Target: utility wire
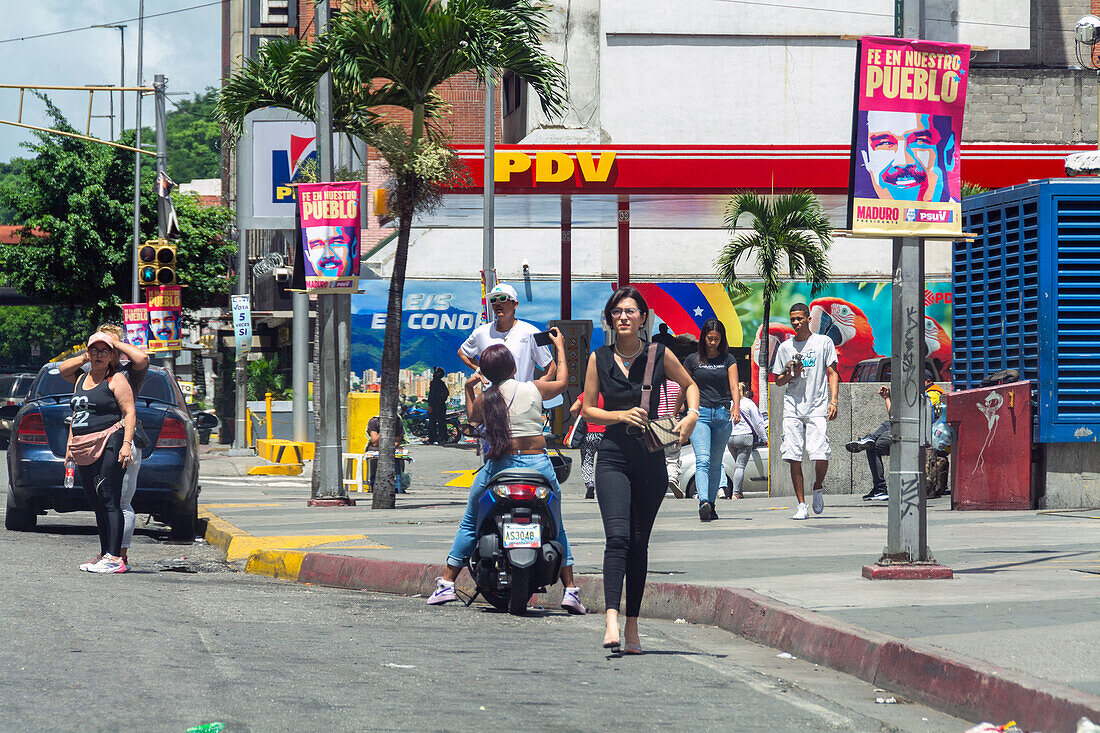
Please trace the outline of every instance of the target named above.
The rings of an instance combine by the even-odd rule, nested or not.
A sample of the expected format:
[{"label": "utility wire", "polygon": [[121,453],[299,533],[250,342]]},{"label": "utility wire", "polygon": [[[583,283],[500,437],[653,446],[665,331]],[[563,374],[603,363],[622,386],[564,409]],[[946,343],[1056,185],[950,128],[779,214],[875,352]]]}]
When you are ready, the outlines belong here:
[{"label": "utility wire", "polygon": [[[36,39],[75,32],[92,29],[105,25],[115,25],[137,21],[140,17],[132,17],[127,19],[63,30],[27,36],[0,39],[0,44]],[[214,0],[202,4],[184,8],[143,15],[143,19],[148,19],[180,13],[215,5],[221,5],[223,0]]]}]

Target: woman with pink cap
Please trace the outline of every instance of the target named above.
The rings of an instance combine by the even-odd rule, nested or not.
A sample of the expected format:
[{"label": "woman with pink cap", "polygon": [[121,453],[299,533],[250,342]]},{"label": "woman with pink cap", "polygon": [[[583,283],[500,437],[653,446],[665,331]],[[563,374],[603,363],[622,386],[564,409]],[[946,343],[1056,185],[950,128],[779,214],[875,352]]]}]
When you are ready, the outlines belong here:
[{"label": "woman with pink cap", "polygon": [[124,524],[121,497],[124,472],[133,460],[136,413],[132,390],[125,376],[114,369],[115,344],[111,335],[97,331],[88,339],[87,350],[89,369],[87,373],[66,377],[76,383],[70,404],[73,411],[66,454],[66,465],[72,460],[76,464],[87,500],[95,512],[100,540],[100,557],[81,566],[81,570],[98,573],[117,573],[127,571],[120,555]]}]

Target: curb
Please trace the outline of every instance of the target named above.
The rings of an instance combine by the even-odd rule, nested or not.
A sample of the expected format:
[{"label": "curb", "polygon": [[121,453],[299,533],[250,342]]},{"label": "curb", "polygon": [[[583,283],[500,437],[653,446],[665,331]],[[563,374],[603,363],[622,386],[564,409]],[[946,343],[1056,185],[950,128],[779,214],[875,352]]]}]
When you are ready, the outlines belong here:
[{"label": "curb", "polygon": [[[944,651],[838,621],[816,612],[796,607],[749,590],[678,583],[647,583],[641,616],[715,626],[814,663],[821,664],[914,699],[943,712],[970,720],[996,720],[1013,718],[1026,729],[1075,732],[1078,718],[1100,719],[1100,697],[977,660],[954,656]],[[408,595],[430,595],[443,565],[370,559],[321,553],[266,549],[251,553],[246,572],[308,584]],[[600,577],[577,577],[582,599],[591,611],[603,610],[603,585]],[[233,536],[224,530],[227,523],[208,513],[206,541],[227,550]],[[547,592],[547,606],[560,602],[560,587]],[[466,591],[474,590],[467,579]]]}]

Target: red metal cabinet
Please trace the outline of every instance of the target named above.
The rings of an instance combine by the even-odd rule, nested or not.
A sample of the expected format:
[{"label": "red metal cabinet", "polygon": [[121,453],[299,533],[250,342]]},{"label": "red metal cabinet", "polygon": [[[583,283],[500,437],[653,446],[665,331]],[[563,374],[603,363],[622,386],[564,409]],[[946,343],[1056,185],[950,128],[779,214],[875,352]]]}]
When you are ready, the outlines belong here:
[{"label": "red metal cabinet", "polygon": [[952,508],[983,510],[1027,510],[1033,508],[1032,484],[1031,480],[1032,416],[1029,382],[1024,381],[1005,385],[954,392],[947,397],[947,420],[957,429],[958,439],[951,453],[952,474]]}]

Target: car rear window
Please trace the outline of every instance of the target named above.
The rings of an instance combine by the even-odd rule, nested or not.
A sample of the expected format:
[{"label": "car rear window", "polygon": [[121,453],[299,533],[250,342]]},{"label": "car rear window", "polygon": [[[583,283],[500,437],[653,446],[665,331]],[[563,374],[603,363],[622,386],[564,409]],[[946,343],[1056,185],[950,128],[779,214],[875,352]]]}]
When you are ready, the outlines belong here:
[{"label": "car rear window", "polygon": [[[57,368],[53,367],[40,373],[39,377],[33,389],[32,399],[59,396],[63,397],[72,395],[75,385],[61,377]],[[138,397],[173,404],[178,403],[167,377],[164,373],[150,369],[145,378]]]},{"label": "car rear window", "polygon": [[13,386],[14,386],[17,378],[14,376],[4,376],[0,378],[0,398],[6,398],[11,395]]}]

